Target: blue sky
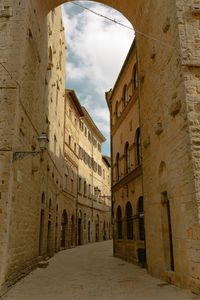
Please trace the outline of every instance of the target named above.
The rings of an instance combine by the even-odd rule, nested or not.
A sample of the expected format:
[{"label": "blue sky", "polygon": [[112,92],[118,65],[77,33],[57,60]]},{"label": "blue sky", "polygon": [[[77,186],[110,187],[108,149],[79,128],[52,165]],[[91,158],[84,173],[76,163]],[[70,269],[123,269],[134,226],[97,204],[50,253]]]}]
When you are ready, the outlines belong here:
[{"label": "blue sky", "polygon": [[[88,11],[76,6],[71,2],[62,5],[63,18],[64,22],[67,47],[66,74],[66,86],[75,90],[81,103],[88,111],[101,131],[107,139],[103,146],[103,153],[110,156],[109,117],[109,113],[105,99],[105,92],[109,90],[113,87],[132,42],[134,37],[134,32],[105,19],[97,16]],[[78,1],[78,3],[91,9],[99,13],[107,16],[131,27],[132,27],[126,18],[118,12],[107,6],[89,1]]]}]

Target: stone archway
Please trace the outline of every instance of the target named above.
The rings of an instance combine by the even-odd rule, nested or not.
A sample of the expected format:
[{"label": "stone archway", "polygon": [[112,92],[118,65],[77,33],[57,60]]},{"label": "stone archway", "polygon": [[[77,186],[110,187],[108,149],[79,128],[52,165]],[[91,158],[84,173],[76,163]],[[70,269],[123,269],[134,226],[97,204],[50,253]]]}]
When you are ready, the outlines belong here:
[{"label": "stone archway", "polygon": [[[127,17],[136,29],[137,49],[139,72],[141,134],[144,194],[146,208],[145,222],[149,272],[157,276],[162,273],[164,278],[170,276],[164,269],[163,258],[155,255],[161,244],[159,237],[161,228],[160,219],[160,194],[157,190],[159,180],[155,171],[161,160],[163,149],[165,149],[165,160],[168,166],[168,178],[167,189],[171,191],[174,220],[181,220],[174,230],[177,242],[174,253],[175,257],[181,257],[184,263],[177,263],[175,270],[176,275],[169,280],[198,290],[199,282],[199,274],[193,266],[192,255],[193,251],[200,257],[200,252],[193,241],[200,241],[199,218],[199,168],[197,164],[199,139],[196,133],[200,133],[199,119],[200,111],[198,102],[200,90],[199,76],[200,54],[197,48],[195,38],[198,34],[198,25],[199,9],[195,7],[193,0],[184,1],[180,0],[147,1],[143,0],[100,0],[99,2],[110,6],[120,11]],[[10,246],[15,247],[8,237],[12,235],[12,224],[20,219],[12,213],[22,202],[24,211],[29,211],[29,204],[25,201],[19,201],[19,196],[15,191],[15,179],[20,186],[21,194],[26,195],[26,187],[30,185],[29,178],[30,170],[17,162],[12,162],[13,151],[30,149],[35,144],[30,141],[30,136],[36,136],[47,129],[48,117],[48,87],[56,82],[50,82],[50,73],[46,74],[46,69],[48,64],[49,34],[46,16],[49,11],[67,1],[61,0],[22,0],[18,2],[11,0],[11,5],[0,11],[1,16],[0,21],[2,32],[0,37],[1,51],[1,59],[0,70],[2,79],[0,94],[3,100],[0,105],[1,118],[5,124],[0,129],[0,146],[2,167],[0,173],[4,187],[4,191],[2,195],[2,217],[3,223],[0,230],[4,247],[0,246],[0,283],[3,283],[11,271],[9,263],[14,258],[6,256]],[[35,176],[31,184],[31,194],[39,193],[40,179]],[[23,216],[24,225],[28,222],[29,217],[28,213]],[[33,247],[33,239],[23,238]],[[152,222],[152,218],[157,221],[157,227]],[[21,142],[24,136],[28,136],[25,141]],[[46,168],[41,172],[44,177]],[[57,81],[52,74],[52,80]],[[31,203],[33,211],[36,208]],[[12,199],[15,194],[15,203]],[[31,118],[26,117],[31,114]]]}]

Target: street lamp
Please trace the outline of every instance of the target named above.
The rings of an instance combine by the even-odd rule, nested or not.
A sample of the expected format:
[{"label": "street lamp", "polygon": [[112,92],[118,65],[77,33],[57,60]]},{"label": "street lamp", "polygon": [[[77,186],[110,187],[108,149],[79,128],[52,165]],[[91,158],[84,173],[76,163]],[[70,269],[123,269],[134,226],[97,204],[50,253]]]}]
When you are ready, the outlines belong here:
[{"label": "street lamp", "polygon": [[45,150],[46,150],[48,142],[49,142],[48,138],[46,133],[42,133],[38,138],[39,145],[40,151],[19,151],[13,152],[13,161],[20,159],[22,159],[26,156],[30,154],[34,155],[33,156],[38,154],[44,151]]}]

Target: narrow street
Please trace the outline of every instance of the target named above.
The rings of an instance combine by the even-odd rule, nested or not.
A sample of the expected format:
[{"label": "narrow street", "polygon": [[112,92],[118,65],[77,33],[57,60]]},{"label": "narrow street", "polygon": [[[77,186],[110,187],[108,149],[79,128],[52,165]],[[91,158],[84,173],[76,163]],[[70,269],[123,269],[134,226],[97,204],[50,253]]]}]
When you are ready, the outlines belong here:
[{"label": "narrow street", "polygon": [[73,249],[60,252],[51,259],[49,265],[46,269],[38,269],[34,271],[25,278],[16,284],[3,298],[3,300],[70,300],[74,299],[95,300],[95,299],[108,300],[112,299],[117,300],[141,300],[145,299],[150,300],[183,300],[200,299],[200,297],[193,294],[186,290],[183,290],[163,282],[148,275],[145,270],[116,258],[112,258],[112,242],[108,241],[79,247]]}]

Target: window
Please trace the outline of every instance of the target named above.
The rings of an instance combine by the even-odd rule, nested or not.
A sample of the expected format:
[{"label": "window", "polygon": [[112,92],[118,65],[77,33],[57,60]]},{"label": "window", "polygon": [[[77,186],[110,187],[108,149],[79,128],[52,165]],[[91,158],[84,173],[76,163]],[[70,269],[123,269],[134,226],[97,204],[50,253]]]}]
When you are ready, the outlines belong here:
[{"label": "window", "polygon": [[69,134],[69,145],[71,148],[71,136]]},{"label": "window", "polygon": [[98,151],[101,152],[101,145],[102,144],[98,143]]},{"label": "window", "polygon": [[64,185],[66,190],[67,190],[68,182],[68,176],[69,175],[65,174],[65,185]]},{"label": "window", "polygon": [[82,121],[80,119],[79,126],[80,130],[83,131],[84,129],[84,125]]},{"label": "window", "polygon": [[74,143],[74,151],[76,154],[76,143]]},{"label": "window", "polygon": [[120,177],[120,172],[119,165],[120,155],[121,154],[117,153],[116,158],[116,180],[118,181]]},{"label": "window", "polygon": [[129,240],[133,240],[133,221],[132,210],[132,206],[130,202],[128,202],[126,206],[126,217],[127,233],[127,239]]},{"label": "window", "polygon": [[138,71],[137,64],[135,64],[133,70],[133,89],[136,90],[134,89],[138,88]]},{"label": "window", "polygon": [[80,194],[82,191],[82,179],[83,178],[79,177],[78,188]]},{"label": "window", "polygon": [[139,166],[141,163],[141,142],[140,133],[140,129],[139,127],[136,131],[135,138],[135,156],[136,166]]},{"label": "window", "polygon": [[84,181],[84,196],[88,195],[87,194],[87,183],[88,182]]},{"label": "window", "polygon": [[74,180],[75,179],[71,178],[71,190],[72,194],[74,190]]},{"label": "window", "polygon": [[105,169],[103,169],[103,179],[105,179]]},{"label": "window", "polygon": [[69,110],[69,117],[71,121],[72,119],[72,112],[70,108]]},{"label": "window", "polygon": [[123,94],[124,99],[124,103],[126,106],[129,100],[128,90],[128,86],[126,84],[124,87],[124,96]]},{"label": "window", "polygon": [[125,147],[125,174],[128,174],[130,169],[130,157],[129,144],[130,143],[126,142]]},{"label": "window", "polygon": [[85,135],[87,138],[87,127],[85,127]]},{"label": "window", "polygon": [[98,173],[101,177],[102,173],[102,168],[99,164],[98,166]]},{"label": "window", "polygon": [[88,131],[88,139],[91,143],[91,133],[92,132]]},{"label": "window", "polygon": [[88,187],[88,196],[91,197],[91,184],[89,184]]},{"label": "window", "polygon": [[43,191],[42,195],[42,199],[41,200],[42,204],[45,204],[45,193]]},{"label": "window", "polygon": [[118,100],[115,105],[115,109],[116,121],[118,119],[119,115],[119,105]]},{"label": "window", "polygon": [[71,171],[71,191],[73,194],[74,190],[74,173],[75,172]]},{"label": "window", "polygon": [[93,143],[94,147],[97,147],[97,141],[93,136]]},{"label": "window", "polygon": [[117,211],[117,235],[118,239],[122,239],[122,211],[120,206],[118,206]]}]

